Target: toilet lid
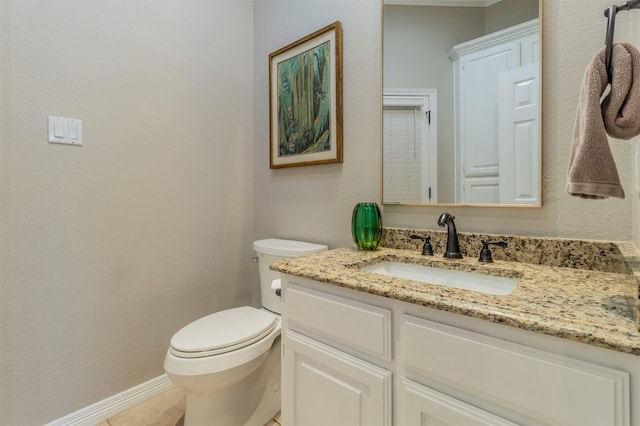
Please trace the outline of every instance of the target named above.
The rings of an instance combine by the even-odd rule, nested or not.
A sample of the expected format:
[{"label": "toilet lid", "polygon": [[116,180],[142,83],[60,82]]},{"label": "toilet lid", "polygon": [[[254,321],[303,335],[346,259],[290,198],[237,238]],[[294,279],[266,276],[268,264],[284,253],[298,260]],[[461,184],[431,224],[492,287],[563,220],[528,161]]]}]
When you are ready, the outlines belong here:
[{"label": "toilet lid", "polygon": [[190,358],[202,357],[220,354],[243,348],[265,337],[276,327],[279,318],[271,313],[248,306],[244,306],[215,313],[194,321],[181,329],[171,339],[170,351],[176,356]]}]

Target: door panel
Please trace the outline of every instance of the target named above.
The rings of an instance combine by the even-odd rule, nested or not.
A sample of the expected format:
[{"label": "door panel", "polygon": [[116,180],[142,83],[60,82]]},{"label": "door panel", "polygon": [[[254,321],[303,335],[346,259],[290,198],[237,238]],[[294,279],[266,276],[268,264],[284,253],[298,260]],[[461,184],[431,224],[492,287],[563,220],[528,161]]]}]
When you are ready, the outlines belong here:
[{"label": "door panel", "polygon": [[539,180],[540,160],[538,144],[539,125],[538,84],[538,64],[532,64],[504,72],[500,76],[500,105],[499,114],[500,130],[499,137],[500,203],[515,204],[535,204],[539,198]]}]

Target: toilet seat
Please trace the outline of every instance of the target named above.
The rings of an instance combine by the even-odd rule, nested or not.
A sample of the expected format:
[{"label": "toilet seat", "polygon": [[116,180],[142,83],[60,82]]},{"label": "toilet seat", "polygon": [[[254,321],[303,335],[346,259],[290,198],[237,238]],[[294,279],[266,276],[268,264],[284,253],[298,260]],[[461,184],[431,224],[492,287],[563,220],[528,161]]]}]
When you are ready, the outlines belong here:
[{"label": "toilet seat", "polygon": [[182,328],[172,337],[169,350],[172,355],[181,358],[200,358],[223,354],[241,349],[261,340],[273,332],[278,323],[278,317],[270,313],[248,306],[244,306],[215,313],[199,319]]}]

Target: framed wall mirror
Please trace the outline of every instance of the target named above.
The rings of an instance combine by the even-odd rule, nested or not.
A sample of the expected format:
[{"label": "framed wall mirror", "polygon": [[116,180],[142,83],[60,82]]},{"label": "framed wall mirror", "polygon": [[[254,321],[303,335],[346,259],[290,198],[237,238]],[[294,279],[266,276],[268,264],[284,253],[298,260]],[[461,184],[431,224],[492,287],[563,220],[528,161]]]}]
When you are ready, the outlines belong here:
[{"label": "framed wall mirror", "polygon": [[421,205],[446,204],[482,206],[541,206],[541,35],[541,6],[538,0],[384,0],[383,41],[383,163],[382,204]]}]

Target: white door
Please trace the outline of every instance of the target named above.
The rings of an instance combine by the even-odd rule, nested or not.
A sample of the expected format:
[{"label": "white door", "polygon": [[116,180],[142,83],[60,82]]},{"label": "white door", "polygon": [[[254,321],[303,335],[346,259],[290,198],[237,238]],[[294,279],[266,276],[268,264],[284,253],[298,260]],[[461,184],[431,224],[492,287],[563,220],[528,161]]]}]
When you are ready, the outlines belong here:
[{"label": "white door", "polygon": [[283,393],[282,410],[282,424],[306,426],[376,426],[391,425],[391,411],[392,399],[391,395],[392,379],[391,373],[385,370],[287,329],[284,343],[283,374],[283,388],[295,391]]},{"label": "white door", "polygon": [[[499,74],[517,66],[519,62],[519,42],[509,42],[472,53],[462,58],[459,96],[460,114],[460,122],[458,140],[459,145],[458,149],[460,161],[458,165],[460,180],[460,198],[457,202],[467,203],[471,202],[471,194],[464,191],[465,187],[473,183],[474,178],[487,177],[498,177],[499,171],[498,130]],[[499,193],[496,185],[490,197],[488,192],[483,193],[489,203],[498,203]]]},{"label": "white door", "polygon": [[539,130],[539,97],[538,78],[539,64],[535,63],[504,72],[500,74],[499,132],[499,174],[500,204],[535,204],[539,202],[540,151],[538,142]]},{"label": "white door", "polygon": [[383,204],[416,204],[437,203],[437,93],[435,89],[386,89],[384,95],[383,134]]}]

